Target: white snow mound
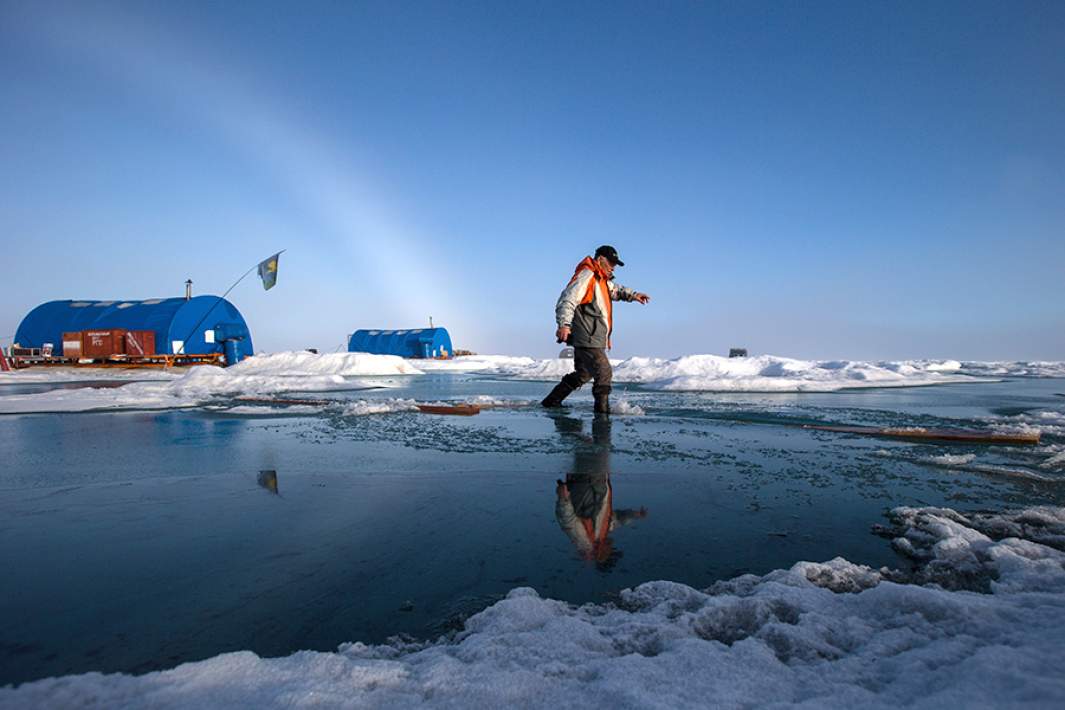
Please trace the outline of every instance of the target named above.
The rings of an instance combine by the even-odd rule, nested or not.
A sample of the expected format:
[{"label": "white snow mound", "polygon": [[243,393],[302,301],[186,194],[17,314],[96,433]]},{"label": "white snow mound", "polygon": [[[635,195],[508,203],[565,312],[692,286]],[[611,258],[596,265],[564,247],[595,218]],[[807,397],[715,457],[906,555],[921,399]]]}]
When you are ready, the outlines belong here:
[{"label": "white snow mound", "polygon": [[[909,581],[904,573],[870,569],[838,558],[825,563],[801,562],[763,576],[745,575],[701,591],[670,581],[651,582],[623,592],[618,604],[573,606],[522,587],[467,621],[463,631],[430,643],[345,644],[335,653],[303,651],[284,658],[263,659],[250,652],[231,653],[143,676],[89,674],[44,680],[0,690],[0,707],[212,708],[369,707],[591,707],[601,705],[655,708],[800,706],[810,708],[1062,707],[1065,703],[1065,676],[1060,669],[1061,632],[1065,615],[1065,508],[1039,507],[1007,514],[964,515],[948,509],[901,508],[892,512],[897,545],[922,565]],[[959,590],[985,587],[987,593]]]},{"label": "white snow mound", "polygon": [[246,359],[226,370],[241,375],[309,376],[316,375],[359,376],[414,375],[422,374],[422,370],[412,364],[409,360],[393,355],[379,355],[359,352],[347,353],[316,354],[304,351],[256,355]]},{"label": "white snow mound", "polygon": [[314,392],[362,389],[374,384],[351,377],[420,374],[418,370],[399,357],[361,353],[347,353],[318,355],[307,351],[256,356],[226,369],[213,366],[196,366],[177,378],[156,382],[137,382],[118,387],[100,388],[60,389],[34,394],[0,396],[0,413],[71,412],[102,410],[153,410],[201,406],[219,397],[266,396],[289,392]]}]

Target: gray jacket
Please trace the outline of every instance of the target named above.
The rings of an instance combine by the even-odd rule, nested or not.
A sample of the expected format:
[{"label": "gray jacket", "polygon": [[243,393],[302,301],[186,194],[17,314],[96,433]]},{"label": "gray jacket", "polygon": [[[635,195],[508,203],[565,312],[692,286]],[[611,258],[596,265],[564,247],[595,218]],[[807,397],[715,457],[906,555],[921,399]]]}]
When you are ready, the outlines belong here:
[{"label": "gray jacket", "polygon": [[[583,268],[578,271],[560,295],[555,308],[557,326],[571,328],[571,335],[566,343],[574,347],[595,348],[609,348],[612,328],[612,306],[600,285],[604,282],[592,268]],[[605,282],[610,301],[633,301],[637,291],[617,284],[611,280]],[[587,299],[591,290],[591,299]]]}]

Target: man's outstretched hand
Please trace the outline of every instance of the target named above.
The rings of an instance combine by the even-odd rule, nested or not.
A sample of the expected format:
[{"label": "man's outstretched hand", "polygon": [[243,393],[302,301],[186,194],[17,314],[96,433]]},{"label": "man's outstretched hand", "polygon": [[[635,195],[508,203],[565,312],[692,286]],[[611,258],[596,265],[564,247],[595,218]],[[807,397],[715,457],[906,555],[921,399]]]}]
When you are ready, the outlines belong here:
[{"label": "man's outstretched hand", "polygon": [[642,304],[647,304],[650,300],[650,295],[640,292],[636,292],[633,297],[633,300]]},{"label": "man's outstretched hand", "polygon": [[571,328],[563,326],[557,329],[556,334],[556,339],[558,343],[563,343],[567,341],[570,336],[571,332]]}]

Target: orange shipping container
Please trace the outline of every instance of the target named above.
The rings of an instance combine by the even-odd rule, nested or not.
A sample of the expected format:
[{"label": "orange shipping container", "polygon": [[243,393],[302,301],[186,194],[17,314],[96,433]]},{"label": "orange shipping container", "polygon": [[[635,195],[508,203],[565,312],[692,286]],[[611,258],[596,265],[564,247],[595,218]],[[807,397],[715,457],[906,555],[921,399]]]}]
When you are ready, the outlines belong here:
[{"label": "orange shipping container", "polygon": [[73,358],[80,358],[82,351],[82,336],[81,332],[64,332],[62,335],[62,345],[61,352],[64,357]]},{"label": "orange shipping container", "polygon": [[132,330],[125,333],[125,354],[131,357],[140,357],[155,354],[155,331],[151,330]]},{"label": "orange shipping container", "polygon": [[124,354],[126,329],[110,329],[108,330],[90,330],[82,331],[82,357],[94,359],[105,359],[115,355]]}]

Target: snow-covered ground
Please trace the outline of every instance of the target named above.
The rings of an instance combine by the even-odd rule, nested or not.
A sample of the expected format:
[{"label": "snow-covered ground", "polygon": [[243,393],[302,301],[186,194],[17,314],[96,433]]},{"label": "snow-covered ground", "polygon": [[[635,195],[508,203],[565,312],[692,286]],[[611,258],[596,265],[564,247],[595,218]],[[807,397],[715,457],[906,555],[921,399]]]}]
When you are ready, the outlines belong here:
[{"label": "snow-covered ground", "polygon": [[1061,630],[1065,621],[1065,508],[1038,507],[1010,513],[963,515],[945,508],[897,508],[883,533],[916,564],[914,571],[874,570],[839,558],[823,563],[802,562],[760,577],[745,575],[701,591],[669,581],[650,582],[623,592],[618,604],[574,606],[538,596],[533,589],[520,588],[467,621],[462,631],[428,643],[344,644],[334,653],[303,651],[284,658],[261,658],[250,652],[231,653],[143,676],[89,674],[48,679],[0,690],[0,706],[7,708],[434,707],[764,707],[1062,707],[1065,703],[1065,674],[1061,670]]},{"label": "snow-covered ground", "polygon": [[360,376],[412,375],[422,374],[421,370],[414,365],[414,361],[391,355],[377,355],[366,353],[346,353],[316,354],[304,351],[262,354],[246,359],[226,371],[240,375],[273,376],[339,376],[343,377]]},{"label": "snow-covered ground", "polygon": [[[0,386],[0,413],[83,411],[101,409],[160,409],[201,406],[218,397],[259,396],[287,392],[317,392],[370,387],[368,380],[352,379],[391,376],[415,376],[430,372],[478,373],[525,380],[555,381],[573,369],[573,360],[502,356],[465,356],[446,361],[408,360],[393,356],[358,353],[315,354],[300,351],[258,355],[226,369],[202,365],[180,374],[151,370],[30,370],[0,374],[0,384],[35,384],[91,378],[100,380],[151,379],[118,387],[57,390],[40,393],[3,396]],[[671,359],[638,357],[613,361],[616,382],[638,384],[647,390],[737,392],[823,392],[872,387],[909,387],[950,383],[989,381],[985,376],[1065,376],[1065,363],[969,363],[919,360],[894,362],[810,361],[766,355],[733,359],[712,355],[692,355]]]},{"label": "snow-covered ground", "polygon": [[[499,355],[474,355],[457,357],[447,360],[418,360],[418,367],[427,372],[441,371],[453,372],[506,373],[525,367],[532,367],[539,361],[531,357]],[[568,370],[572,370],[572,360],[566,360],[569,364]]]},{"label": "snow-covered ground", "polygon": [[35,367],[9,372],[0,372],[0,385],[25,385],[59,383],[98,381],[117,381],[174,380],[188,372],[191,368],[116,368],[58,367]]},{"label": "snow-covered ground", "polygon": [[618,373],[622,381],[645,383],[652,388],[667,390],[749,391],[762,392],[787,391],[833,391],[850,388],[906,386],[972,381],[967,376],[954,374],[935,368],[923,367],[908,363],[875,363],[848,361],[810,361],[770,356],[732,359],[713,355],[693,355],[671,360],[652,358],[631,358],[619,364]]},{"label": "snow-covered ground", "polygon": [[[409,361],[395,356],[348,353],[316,355],[305,351],[256,356],[226,369],[212,366],[197,366],[180,375],[171,375],[157,381],[135,382],[118,387],[89,387],[77,389],[58,389],[40,393],[0,396],[0,413],[61,412],[132,409],[144,410],[194,407],[209,403],[218,397],[263,396],[294,392],[318,392],[361,389],[382,384],[378,381],[357,378],[422,374]],[[6,382],[20,382],[24,375],[33,375],[32,383],[42,383],[41,376],[53,371],[35,372],[31,370],[4,375]],[[98,370],[102,377],[119,373],[113,370]],[[67,381],[68,373],[59,372],[57,382]]]},{"label": "snow-covered ground", "polygon": [[[767,355],[744,358],[730,358],[713,355],[690,355],[671,359],[639,357],[613,361],[615,381],[640,384],[650,389],[690,391],[748,392],[823,392],[872,387],[905,387],[948,383],[982,381],[977,378],[1023,377],[1065,377],[1065,363],[1042,362],[988,363],[935,360],[885,361],[872,362],[840,360],[814,361]],[[561,377],[573,368],[573,360],[499,356],[466,356],[447,361],[418,362],[418,367],[428,371],[450,371],[473,372],[525,379],[550,381]]]}]

